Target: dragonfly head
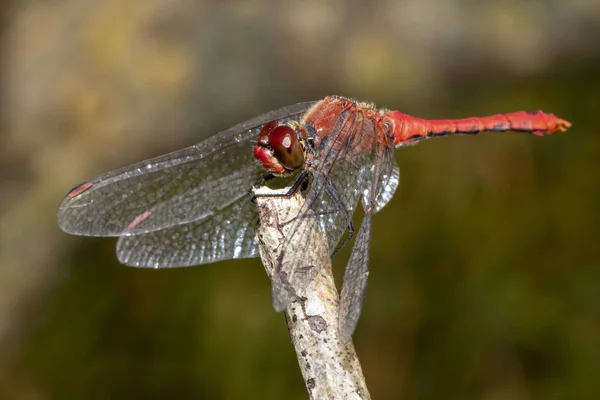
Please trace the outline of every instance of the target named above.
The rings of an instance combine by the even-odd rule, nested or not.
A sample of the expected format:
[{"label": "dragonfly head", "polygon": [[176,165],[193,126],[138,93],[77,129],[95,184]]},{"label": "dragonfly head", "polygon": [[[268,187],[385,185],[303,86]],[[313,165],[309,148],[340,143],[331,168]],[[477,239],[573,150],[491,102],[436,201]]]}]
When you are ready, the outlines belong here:
[{"label": "dragonfly head", "polygon": [[305,161],[306,151],[305,138],[307,137],[306,133],[300,124],[290,122],[282,124],[277,121],[272,121],[263,127],[258,138],[257,143],[254,147],[254,155],[263,165],[266,170],[272,174],[281,176],[286,175],[302,167]]}]

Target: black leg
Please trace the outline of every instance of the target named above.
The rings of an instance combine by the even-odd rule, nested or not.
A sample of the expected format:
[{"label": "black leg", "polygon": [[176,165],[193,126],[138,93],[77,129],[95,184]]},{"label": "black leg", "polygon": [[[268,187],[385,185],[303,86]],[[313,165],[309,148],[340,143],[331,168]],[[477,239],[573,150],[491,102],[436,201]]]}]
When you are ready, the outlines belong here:
[{"label": "black leg", "polygon": [[[253,194],[251,200],[254,204],[256,197],[289,197],[293,195],[298,189],[305,190],[308,184],[308,179],[309,175],[308,171],[303,171],[298,177],[294,183],[286,193],[266,194]],[[272,175],[268,175],[263,177],[258,181],[256,186],[260,185],[265,182],[276,177]]]}]

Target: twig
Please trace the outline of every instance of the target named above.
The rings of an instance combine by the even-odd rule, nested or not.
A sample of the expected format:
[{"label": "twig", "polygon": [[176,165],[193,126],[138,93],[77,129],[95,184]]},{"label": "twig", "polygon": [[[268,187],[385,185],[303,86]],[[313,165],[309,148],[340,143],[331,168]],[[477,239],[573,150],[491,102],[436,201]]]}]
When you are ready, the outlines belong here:
[{"label": "twig", "polygon": [[[311,231],[310,241],[304,244],[312,251],[320,251],[323,255],[323,265],[320,272],[311,284],[284,311],[292,344],[296,352],[301,372],[311,399],[370,399],[370,397],[358,358],[352,341],[343,341],[338,332],[338,309],[339,297],[332,274],[330,254],[327,247],[327,241],[317,229],[314,218],[306,215],[303,219]],[[284,241],[291,225],[285,223],[296,217],[304,202],[300,192],[290,197],[259,197],[264,196],[266,188],[254,189],[254,194],[259,194],[255,201],[259,209],[260,223],[258,238],[261,258],[269,277],[271,277]],[[307,249],[298,248],[293,250],[301,253]]]}]

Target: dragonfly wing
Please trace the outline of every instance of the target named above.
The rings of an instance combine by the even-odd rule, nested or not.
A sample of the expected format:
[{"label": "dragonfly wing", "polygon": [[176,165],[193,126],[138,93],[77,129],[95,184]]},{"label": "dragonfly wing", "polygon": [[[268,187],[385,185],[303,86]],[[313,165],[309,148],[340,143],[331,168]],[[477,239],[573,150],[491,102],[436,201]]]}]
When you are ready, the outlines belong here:
[{"label": "dragonfly wing", "polygon": [[[381,180],[381,184],[379,185],[378,192],[375,204],[374,213],[378,212],[391,200],[399,184],[400,178],[400,171],[394,156],[393,151],[389,150],[384,152],[383,168]],[[364,199],[368,198],[368,194],[362,198]]]},{"label": "dragonfly wing", "polygon": [[395,162],[392,149],[378,143],[376,152],[380,157],[375,159],[372,177],[369,188],[363,198],[363,204],[365,211],[362,223],[355,240],[349,260],[346,267],[340,297],[339,320],[339,330],[342,338],[348,340],[352,335],[358,322],[362,309],[366,292],[369,270],[368,266],[369,262],[370,238],[372,216],[378,208],[382,190],[386,186],[390,171],[394,170]]},{"label": "dragonfly wing", "polygon": [[58,224],[67,233],[92,236],[122,236],[149,232],[202,219],[225,204],[230,204],[243,193],[248,191],[256,178],[263,172],[259,164],[255,162],[252,149],[261,128],[267,123],[276,119],[286,121],[300,116],[315,103],[311,102],[286,107],[267,113],[226,130],[196,145],[168,154],[131,165],[97,177],[76,187],[68,193],[59,207]]},{"label": "dragonfly wing", "polygon": [[351,216],[358,202],[359,194],[353,199],[345,197],[347,211],[340,210],[333,200],[339,197],[337,192],[333,196],[331,187],[323,188],[325,179],[315,179],[309,192],[315,193],[315,197],[310,197],[310,193],[301,209],[291,222],[292,225],[282,245],[282,249],[272,278],[273,304],[276,311],[281,311],[298,296],[314,279],[324,264],[323,257],[330,257],[341,237],[348,227],[348,221],[344,214],[345,213]]},{"label": "dragonfly wing", "polygon": [[342,338],[346,340],[352,336],[358,322],[366,293],[367,282],[369,271],[368,267],[370,243],[370,236],[372,211],[365,214],[360,228],[356,237],[355,243],[352,249],[351,255],[345,270],[340,298],[339,313],[339,330]]},{"label": "dragonfly wing", "polygon": [[117,246],[117,255],[122,264],[138,267],[161,268],[190,266],[209,263],[227,259],[258,257],[258,248],[255,240],[256,234],[256,223],[258,216],[256,205],[250,201],[250,195],[245,193],[230,204],[223,206],[218,212],[199,220],[147,233],[120,237]]},{"label": "dragonfly wing", "polygon": [[[379,212],[392,198],[399,184],[400,176],[400,172],[394,156],[393,151],[386,151],[383,156],[383,163],[381,177],[379,185],[377,189],[377,195],[375,202],[374,213]],[[361,172],[362,178],[364,194],[362,197],[362,204],[364,210],[369,206],[370,193],[372,189],[371,185],[375,168],[375,161],[372,163],[367,164]]]},{"label": "dragonfly wing", "polygon": [[[303,221],[307,215],[314,214],[320,238],[327,238],[328,255],[334,252],[344,233],[352,222],[351,218],[361,195],[366,175],[361,172],[372,159],[372,150],[356,153],[352,151],[357,147],[355,141],[360,140],[363,146],[375,147],[376,137],[374,129],[369,129],[369,124],[360,112],[349,115],[341,115],[335,127],[327,136],[327,143],[319,156],[321,160],[319,164],[312,172],[313,182],[305,198],[305,203],[295,220],[286,240],[282,245],[283,249],[273,279],[273,303],[276,310],[282,310],[297,296],[297,292],[305,289],[318,273],[322,265],[322,252],[311,248],[311,244],[315,241],[310,225]],[[332,148],[332,143],[338,147]]]}]

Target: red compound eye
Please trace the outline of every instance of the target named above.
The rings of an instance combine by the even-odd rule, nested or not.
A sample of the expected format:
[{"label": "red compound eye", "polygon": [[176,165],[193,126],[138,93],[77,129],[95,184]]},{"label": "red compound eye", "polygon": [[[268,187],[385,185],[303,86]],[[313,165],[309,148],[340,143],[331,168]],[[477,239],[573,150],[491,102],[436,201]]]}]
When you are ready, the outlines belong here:
[{"label": "red compound eye", "polygon": [[304,162],[304,152],[302,147],[299,142],[296,134],[292,128],[285,125],[274,128],[269,134],[269,143],[277,160],[288,170],[292,171],[301,167]]}]

